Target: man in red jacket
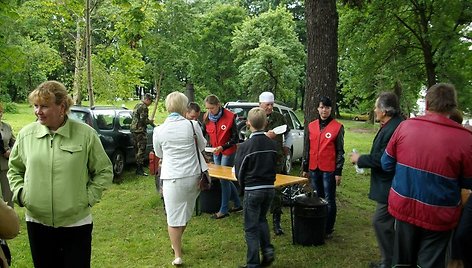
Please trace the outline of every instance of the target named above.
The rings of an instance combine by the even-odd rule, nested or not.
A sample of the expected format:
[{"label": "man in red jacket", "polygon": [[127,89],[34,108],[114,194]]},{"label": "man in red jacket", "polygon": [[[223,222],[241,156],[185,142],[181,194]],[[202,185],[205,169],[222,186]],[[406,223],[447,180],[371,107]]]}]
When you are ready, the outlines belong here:
[{"label": "man in red jacket", "polygon": [[334,230],[337,209],[335,197],[336,191],[336,186],[340,185],[342,177],[342,170],[344,162],[344,129],[342,124],[337,121],[331,116],[332,108],[332,101],[327,97],[321,97],[318,108],[320,118],[315,120],[308,125],[308,134],[309,142],[303,162],[303,170],[305,174],[309,171],[309,176],[312,187],[317,193],[319,197],[325,198],[328,203],[328,213],[326,225],[326,237],[330,238]]}]

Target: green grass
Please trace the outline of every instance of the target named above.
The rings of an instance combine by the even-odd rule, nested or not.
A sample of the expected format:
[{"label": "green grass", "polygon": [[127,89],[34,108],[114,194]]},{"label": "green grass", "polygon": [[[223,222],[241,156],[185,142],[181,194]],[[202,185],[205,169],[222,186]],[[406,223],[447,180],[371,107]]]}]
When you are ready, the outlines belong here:
[{"label": "green grass", "polygon": [[[92,208],[94,222],[92,260],[92,267],[169,267],[173,257],[168,237],[166,221],[161,200],[156,191],[153,177],[135,177],[131,166],[125,173],[123,182],[111,186],[104,194],[102,201]],[[346,129],[345,139],[346,161],[342,184],[337,191],[338,215],[333,239],[326,241],[326,245],[315,247],[306,247],[292,244],[290,232],[290,214],[288,208],[284,208],[283,225],[286,235],[271,238],[276,248],[276,260],[272,267],[367,267],[369,262],[380,258],[371,224],[371,218],[376,204],[367,198],[369,183],[369,172],[359,175],[355,173],[354,168],[349,162],[348,154],[354,147],[360,152],[368,152],[377,128],[365,122],[342,121]],[[243,218],[241,212],[221,220],[211,220],[208,214],[193,217],[184,235],[183,243],[185,267],[235,267],[244,263],[246,248],[243,229]],[[18,237],[8,242],[12,251],[14,267],[32,267],[32,263],[25,224],[23,208],[15,207],[21,219],[21,232]],[[32,109],[25,105],[19,105],[21,114],[6,114],[3,119],[12,124],[16,132],[25,124],[34,120]],[[156,118],[157,123],[161,123],[165,116],[162,112]]]}]

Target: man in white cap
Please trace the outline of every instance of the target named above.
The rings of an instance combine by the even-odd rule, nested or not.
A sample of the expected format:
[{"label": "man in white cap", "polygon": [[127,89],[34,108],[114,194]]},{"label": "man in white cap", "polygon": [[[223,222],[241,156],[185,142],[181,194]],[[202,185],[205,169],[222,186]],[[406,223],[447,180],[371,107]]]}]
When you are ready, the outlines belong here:
[{"label": "man in white cap", "polygon": [[[290,129],[284,116],[280,113],[273,110],[274,104],[274,94],[271,92],[262,92],[259,97],[259,107],[265,110],[267,117],[267,125],[264,131],[266,131],[266,135],[277,142],[277,173],[286,173],[284,168],[285,164],[285,156],[289,154],[292,141],[290,134],[289,136]],[[280,224],[282,211],[282,195],[280,190],[277,190],[271,207],[271,212],[273,215],[273,226],[275,235],[280,235],[284,234]],[[273,130],[274,128],[283,125],[287,125],[287,130],[281,134],[276,134]]]}]

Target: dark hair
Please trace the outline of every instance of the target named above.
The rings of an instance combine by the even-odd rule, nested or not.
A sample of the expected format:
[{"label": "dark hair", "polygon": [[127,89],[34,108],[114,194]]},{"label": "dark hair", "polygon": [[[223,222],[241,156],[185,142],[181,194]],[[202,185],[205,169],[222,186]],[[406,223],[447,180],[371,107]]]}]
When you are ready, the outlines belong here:
[{"label": "dark hair", "polygon": [[451,113],[457,106],[457,97],[455,87],[451,84],[444,83],[440,83],[433,86],[428,89],[425,97],[426,103],[426,110],[441,113]]},{"label": "dark hair", "polygon": [[397,96],[395,93],[391,92],[382,92],[379,96],[377,100],[377,104],[379,109],[383,112],[385,112],[386,115],[391,117],[396,115],[400,113],[399,101]]},{"label": "dark hair", "polygon": [[201,109],[199,105],[197,104],[199,103],[193,102],[189,102],[187,106],[187,111],[193,111],[197,112],[197,113],[201,111]]},{"label": "dark hair", "polygon": [[322,96],[321,98],[320,96],[320,103],[321,103],[325,106],[332,107],[332,102],[330,98],[326,96]]},{"label": "dark hair", "polygon": [[462,112],[456,109],[455,109],[450,113],[449,117],[450,119],[460,124],[462,124],[463,118]]},{"label": "dark hair", "polygon": [[149,93],[147,93],[145,94],[143,99],[147,99],[152,101],[152,99],[153,99],[151,94]]}]

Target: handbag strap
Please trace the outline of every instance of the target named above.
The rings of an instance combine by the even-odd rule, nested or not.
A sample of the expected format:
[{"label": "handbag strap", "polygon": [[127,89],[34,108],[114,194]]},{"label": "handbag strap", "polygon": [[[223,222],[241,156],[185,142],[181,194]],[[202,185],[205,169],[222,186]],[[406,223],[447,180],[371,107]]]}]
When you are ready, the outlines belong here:
[{"label": "handbag strap", "polygon": [[192,130],[193,130],[193,137],[195,145],[196,151],[196,157],[197,155],[199,166],[202,173],[203,171],[201,165],[200,155],[198,149],[198,144],[197,137],[194,127],[193,123],[189,120],[188,121],[190,122]]}]

